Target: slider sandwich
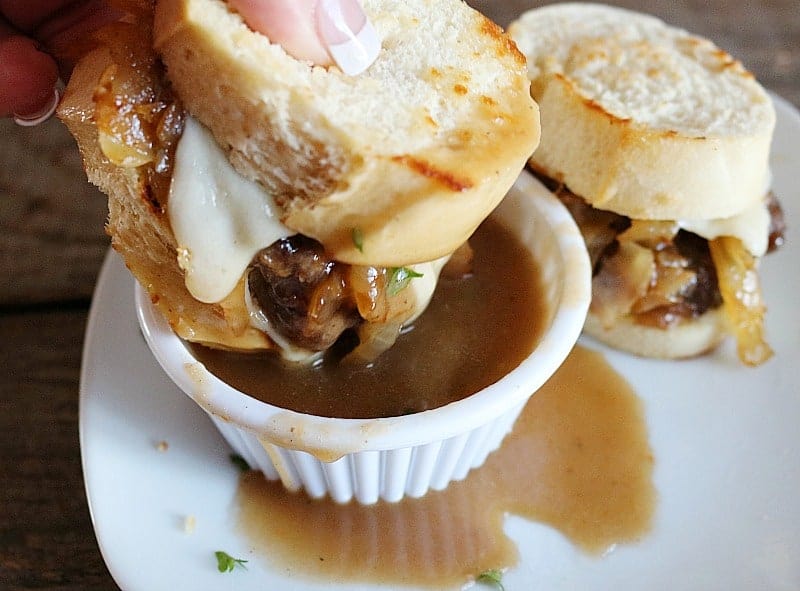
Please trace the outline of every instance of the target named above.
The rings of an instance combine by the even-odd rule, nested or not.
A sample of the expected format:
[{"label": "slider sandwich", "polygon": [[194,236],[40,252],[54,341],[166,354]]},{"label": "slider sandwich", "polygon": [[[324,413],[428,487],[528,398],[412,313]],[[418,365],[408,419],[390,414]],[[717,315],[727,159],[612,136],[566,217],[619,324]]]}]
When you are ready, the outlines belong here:
[{"label": "slider sandwich", "polygon": [[459,0],[366,0],[362,3],[382,42],[381,54],[366,72],[354,77],[292,58],[278,45],[251,29],[224,0],[129,0],[117,4],[128,16],[99,32],[75,68],[58,113],[77,140],[89,178],[108,194],[111,243],[181,338],[215,347],[241,351],[277,349],[288,359],[306,360],[328,349],[345,330],[357,333],[357,355],[367,360],[391,345],[404,324],[411,322],[427,305],[442,266],[502,199],[539,141],[538,110],[530,95],[523,56],[497,26]]},{"label": "slider sandwich", "polygon": [[541,108],[542,143],[529,161],[534,173],[567,204],[584,235],[594,268],[592,303],[584,331],[614,347],[648,357],[681,358],[698,355],[715,347],[729,333],[737,339],[739,358],[748,365],[759,365],[773,354],[763,335],[764,311],[757,273],[758,259],[783,241],[783,218],[777,201],[770,191],[769,151],[776,116],[769,96],[742,65],[709,41],[671,27],[655,18],[616,8],[592,4],[560,4],[527,12],[508,29],[527,59],[532,95]]}]

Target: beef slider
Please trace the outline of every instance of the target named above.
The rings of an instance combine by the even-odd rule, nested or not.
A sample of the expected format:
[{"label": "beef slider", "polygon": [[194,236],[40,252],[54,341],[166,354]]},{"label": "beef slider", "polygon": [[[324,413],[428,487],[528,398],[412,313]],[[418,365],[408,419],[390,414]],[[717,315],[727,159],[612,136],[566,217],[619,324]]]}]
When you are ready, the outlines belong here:
[{"label": "beef slider", "polygon": [[[613,322],[622,309],[638,325],[663,329],[699,318],[708,312],[718,310],[723,304],[715,265],[710,252],[708,240],[694,233],[678,228],[674,222],[632,220],[628,217],[593,207],[562,183],[545,175],[529,166],[530,171],[567,207],[581,231],[591,258],[593,271],[593,291],[592,314]],[[769,234],[767,254],[776,250],[784,243],[785,223],[782,207],[772,191],[764,199],[769,215]]]},{"label": "beef slider", "polygon": [[[531,167],[564,185],[593,208],[629,219],[631,226],[614,237],[614,224],[588,219],[587,243],[596,260],[592,304],[583,330],[609,345],[644,357],[689,358],[713,349],[727,334],[736,338],[739,360],[748,365],[760,365],[772,355],[764,330],[765,305],[758,279],[758,259],[769,250],[770,219],[778,219],[769,209],[769,155],[776,117],[770,96],[738,61],[709,41],[644,14],[599,4],[562,3],[528,11],[509,27],[510,34],[527,59],[532,95],[541,108],[542,141],[530,160]],[[714,271],[721,305],[715,299]],[[605,213],[591,216],[617,219]],[[706,240],[693,241],[692,234]]]}]

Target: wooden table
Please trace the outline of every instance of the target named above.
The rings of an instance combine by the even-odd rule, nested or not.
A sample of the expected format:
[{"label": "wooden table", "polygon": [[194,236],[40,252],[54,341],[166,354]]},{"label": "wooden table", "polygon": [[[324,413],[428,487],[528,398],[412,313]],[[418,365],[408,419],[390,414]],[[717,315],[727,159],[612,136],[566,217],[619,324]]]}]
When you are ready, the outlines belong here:
[{"label": "wooden table", "polygon": [[[102,229],[106,213],[105,198],[86,183],[73,141],[56,120],[34,129],[20,129],[8,121],[0,121],[0,358],[0,590],[31,589],[86,590],[117,589],[104,564],[92,530],[82,482],[78,436],[78,386],[83,334],[96,276],[109,242]],[[668,2],[648,1],[618,3],[624,6],[650,12],[674,23],[709,37],[744,62],[766,86],[800,107],[800,0],[767,0],[759,3],[683,0]],[[505,26],[515,14],[535,4],[529,0],[476,0],[472,3]]]}]

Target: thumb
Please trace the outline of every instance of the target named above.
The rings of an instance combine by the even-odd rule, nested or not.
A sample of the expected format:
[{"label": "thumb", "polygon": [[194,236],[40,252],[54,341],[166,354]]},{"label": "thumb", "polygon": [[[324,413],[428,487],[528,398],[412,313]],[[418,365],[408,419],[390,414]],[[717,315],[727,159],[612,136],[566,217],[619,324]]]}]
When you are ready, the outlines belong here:
[{"label": "thumb", "polygon": [[246,23],[254,30],[267,36],[272,42],[280,44],[288,53],[296,58],[325,66],[335,63],[345,74],[356,75],[367,69],[379,54],[380,41],[375,30],[357,0],[228,0],[230,5],[241,14]]}]

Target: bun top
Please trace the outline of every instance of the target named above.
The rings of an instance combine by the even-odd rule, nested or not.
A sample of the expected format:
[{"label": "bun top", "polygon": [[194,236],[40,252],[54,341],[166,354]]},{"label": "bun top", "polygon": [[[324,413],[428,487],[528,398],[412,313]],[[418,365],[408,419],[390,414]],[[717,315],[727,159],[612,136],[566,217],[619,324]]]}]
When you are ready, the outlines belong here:
[{"label": "bun top", "polygon": [[768,154],[776,116],[769,96],[741,64],[711,42],[670,26],[653,17],[602,5],[576,3],[555,5],[527,12],[508,29],[527,59],[533,97],[539,102],[543,119],[542,142],[531,162],[547,174],[559,179],[595,206],[642,219],[707,219],[733,216],[764,196],[769,181]]},{"label": "bun top", "polygon": [[[266,186],[283,210],[282,222],[292,230],[318,239],[337,260],[351,263],[390,266],[436,259],[457,249],[503,197],[539,141],[538,109],[530,96],[524,58],[498,27],[459,0],[366,0],[362,3],[383,43],[379,57],[365,73],[352,77],[334,68],[316,67],[288,56],[282,48],[252,30],[222,0],[159,0],[155,8],[155,46],[167,67],[168,78],[189,112],[209,128],[239,173]],[[352,237],[356,228],[364,240],[356,247]]]}]

